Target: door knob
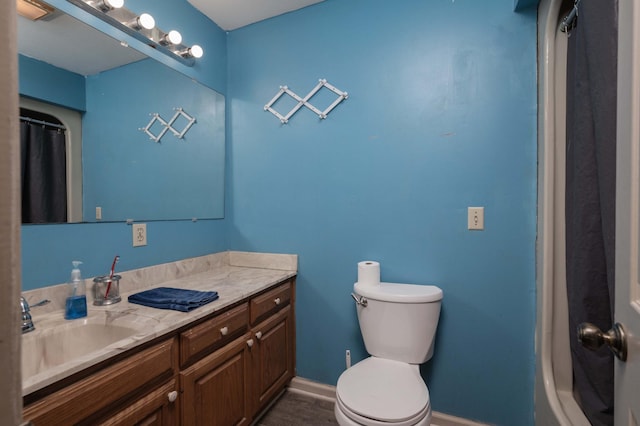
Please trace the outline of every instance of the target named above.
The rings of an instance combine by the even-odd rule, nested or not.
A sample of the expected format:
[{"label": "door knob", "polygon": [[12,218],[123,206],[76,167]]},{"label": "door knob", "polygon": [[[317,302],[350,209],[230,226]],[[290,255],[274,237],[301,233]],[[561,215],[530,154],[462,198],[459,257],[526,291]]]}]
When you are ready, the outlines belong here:
[{"label": "door knob", "polygon": [[590,323],[583,323],[578,326],[577,335],[578,339],[585,348],[595,351],[603,345],[607,344],[616,357],[623,361],[626,361],[627,353],[626,335],[623,327],[620,323],[615,323],[612,329],[605,333],[601,331],[598,327]]}]

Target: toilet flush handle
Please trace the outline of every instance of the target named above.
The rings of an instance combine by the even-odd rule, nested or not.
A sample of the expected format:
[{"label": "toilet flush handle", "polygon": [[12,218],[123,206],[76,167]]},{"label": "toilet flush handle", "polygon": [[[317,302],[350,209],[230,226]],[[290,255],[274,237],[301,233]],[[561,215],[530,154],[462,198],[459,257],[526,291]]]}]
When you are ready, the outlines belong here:
[{"label": "toilet flush handle", "polygon": [[357,305],[360,305],[364,307],[367,307],[368,303],[367,299],[363,296],[359,296],[353,293],[351,293],[352,298],[354,299]]}]

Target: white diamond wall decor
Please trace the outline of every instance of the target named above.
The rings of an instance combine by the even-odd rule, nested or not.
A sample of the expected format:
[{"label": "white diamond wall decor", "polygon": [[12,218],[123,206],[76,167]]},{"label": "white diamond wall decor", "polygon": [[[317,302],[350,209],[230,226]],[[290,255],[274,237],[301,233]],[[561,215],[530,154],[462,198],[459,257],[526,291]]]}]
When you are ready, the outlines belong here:
[{"label": "white diamond wall decor", "polygon": [[[196,119],[185,112],[182,107],[174,108],[175,113],[169,121],[165,121],[158,113],[154,113],[150,114],[152,117],[149,123],[143,128],[138,128],[147,134],[151,139],[157,143],[159,143],[167,131],[171,131],[173,135],[180,139],[184,139],[184,136],[196,121]],[[183,129],[179,130],[175,129],[174,126],[177,120],[182,117],[187,121]],[[156,134],[153,134],[152,127],[158,123],[162,126],[162,130]]]},{"label": "white diamond wall decor", "polygon": [[[279,90],[276,94],[264,107],[264,111],[268,111],[275,115],[280,120],[282,124],[286,124],[291,117],[302,107],[306,107],[318,115],[320,119],[325,119],[327,116],[339,103],[348,98],[348,93],[340,90],[328,83],[326,79],[319,79],[319,83],[303,98],[292,91],[286,86],[280,86]],[[314,95],[324,87],[331,91],[337,95],[335,101],[328,106],[324,111],[321,111],[309,102]],[[297,101],[297,104],[285,115],[281,114],[272,107],[285,94]]]}]

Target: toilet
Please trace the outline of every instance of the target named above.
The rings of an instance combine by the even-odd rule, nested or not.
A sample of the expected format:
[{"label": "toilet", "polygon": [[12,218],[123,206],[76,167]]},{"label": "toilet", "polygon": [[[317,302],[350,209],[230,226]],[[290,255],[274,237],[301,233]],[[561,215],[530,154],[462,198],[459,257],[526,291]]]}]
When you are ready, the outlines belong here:
[{"label": "toilet", "polygon": [[372,284],[356,282],[352,296],[356,301],[358,319],[366,349],[371,356],[357,363],[341,374],[336,385],[336,402],[334,410],[336,419],[341,426],[429,426],[432,414],[428,389],[420,374],[419,365],[432,358],[434,339],[439,317],[443,292],[437,286],[388,283]]}]

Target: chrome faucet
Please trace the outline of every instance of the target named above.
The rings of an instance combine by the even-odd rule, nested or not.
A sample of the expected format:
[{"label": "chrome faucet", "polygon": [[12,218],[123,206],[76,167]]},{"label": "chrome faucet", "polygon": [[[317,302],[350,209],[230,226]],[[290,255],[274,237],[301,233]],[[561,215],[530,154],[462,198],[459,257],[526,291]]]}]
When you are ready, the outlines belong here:
[{"label": "chrome faucet", "polygon": [[21,311],[22,323],[21,330],[22,328],[22,333],[26,333],[34,330],[35,328],[30,312],[30,308],[28,303],[24,297],[21,297],[20,300]]},{"label": "chrome faucet", "polygon": [[[21,329],[22,329],[22,333],[26,333],[35,330],[35,328],[32,317],[30,313],[30,307],[28,303],[25,298],[21,296],[20,300],[22,324]],[[50,300],[45,299],[31,306],[33,307],[40,306],[48,304]]]}]

